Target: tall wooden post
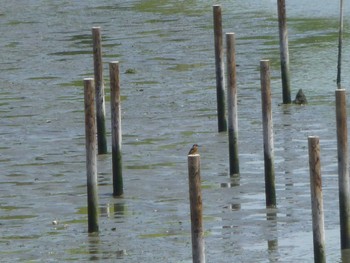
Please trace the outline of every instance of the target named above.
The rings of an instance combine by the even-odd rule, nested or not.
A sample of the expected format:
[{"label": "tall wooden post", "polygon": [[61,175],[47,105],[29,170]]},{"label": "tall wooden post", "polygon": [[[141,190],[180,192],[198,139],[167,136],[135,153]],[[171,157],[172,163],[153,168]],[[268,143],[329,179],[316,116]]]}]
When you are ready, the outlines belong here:
[{"label": "tall wooden post", "polygon": [[312,207],[312,214],[313,234],[314,256],[314,263],[325,263],[326,261],[325,243],[324,216],[323,202],[322,187],[321,168],[320,155],[320,151],[319,138],[311,135],[308,139],[309,158],[310,178],[311,201]]},{"label": "tall wooden post", "polygon": [[113,196],[121,196],[123,193],[123,188],[122,165],[122,153],[121,149],[122,145],[121,117],[121,107],[120,92],[119,69],[119,61],[109,63],[110,77],[110,89],[111,111],[111,115],[112,137],[112,154],[113,186]]},{"label": "tall wooden post", "polygon": [[84,94],[85,116],[85,126],[86,148],[86,157],[87,179],[88,217],[88,232],[99,232],[98,219],[98,201],[97,178],[97,164],[96,137],[96,126],[95,122],[94,101],[94,84],[92,78],[84,78]]},{"label": "tall wooden post", "polygon": [[270,69],[269,60],[260,60],[261,95],[262,107],[263,131],[264,145],[264,158],[265,180],[266,207],[276,207],[276,197],[275,182],[274,159],[274,148],[273,133],[272,110],[271,98],[270,75]]},{"label": "tall wooden post", "polygon": [[227,58],[227,90],[228,112],[228,128],[229,150],[230,177],[231,176],[239,174],[239,166],[238,143],[238,128],[237,105],[237,91],[236,72],[235,49],[235,33],[226,33]]},{"label": "tall wooden post", "polygon": [[289,59],[288,40],[288,36],[286,18],[286,13],[285,0],[277,0],[278,12],[279,31],[280,49],[280,54],[281,74],[282,82],[283,104],[290,104],[291,102],[290,80]]},{"label": "tall wooden post", "polygon": [[347,126],[346,99],[346,93],[344,89],[338,89],[335,91],[336,99],[336,112],[337,134],[338,168],[339,199],[340,219],[341,243],[341,249],[350,249],[350,207],[349,170],[348,149]]},{"label": "tall wooden post", "polygon": [[203,226],[202,209],[202,199],[201,188],[200,165],[200,154],[188,155],[188,166],[189,188],[190,205],[191,217],[191,229],[192,245],[192,249],[193,263],[205,263],[205,257],[204,234]]},{"label": "tall wooden post", "polygon": [[224,63],[223,42],[222,19],[221,9],[221,5],[213,5],[214,29],[215,54],[216,74],[216,81],[217,103],[218,129],[219,133],[227,130],[227,126],[225,110],[225,95],[224,72]]},{"label": "tall wooden post", "polygon": [[93,45],[94,70],[95,87],[96,107],[97,132],[98,140],[98,154],[107,154],[106,124],[105,126],[105,103],[104,86],[103,75],[102,52],[102,45],[100,27],[92,27]]}]

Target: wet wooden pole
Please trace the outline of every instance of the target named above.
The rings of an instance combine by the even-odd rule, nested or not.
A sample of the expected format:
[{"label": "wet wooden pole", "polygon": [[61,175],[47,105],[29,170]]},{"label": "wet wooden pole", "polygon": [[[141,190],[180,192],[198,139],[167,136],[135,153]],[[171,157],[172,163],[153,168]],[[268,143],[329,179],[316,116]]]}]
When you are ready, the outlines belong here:
[{"label": "wet wooden pole", "polygon": [[192,155],[188,155],[188,167],[189,189],[190,206],[191,216],[191,225],[192,247],[192,251],[193,263],[205,263],[205,256],[204,233],[203,227],[202,208],[201,180],[200,171],[200,154],[194,154]]},{"label": "wet wooden pole", "polygon": [[275,182],[274,159],[274,150],[273,131],[272,110],[271,99],[270,76],[270,67],[269,60],[260,60],[260,71],[261,89],[262,111],[263,128],[264,154],[265,183],[266,205],[268,207],[276,207],[276,197]]},{"label": "wet wooden pole", "polygon": [[216,82],[217,104],[218,128],[219,133],[227,130],[227,126],[225,110],[225,95],[224,72],[224,61],[223,42],[222,19],[221,5],[213,5],[214,31],[215,53],[216,75]]},{"label": "wet wooden pole", "polygon": [[339,27],[338,46],[338,55],[337,74],[337,88],[340,89],[341,89],[341,66],[342,52],[343,34],[343,0],[340,0],[340,10]]},{"label": "wet wooden pole", "polygon": [[84,94],[85,116],[85,125],[86,147],[86,157],[87,179],[87,191],[88,213],[88,232],[99,232],[98,219],[98,200],[97,177],[97,169],[96,130],[94,102],[94,80],[91,78],[84,78]]},{"label": "wet wooden pole", "polygon": [[350,203],[349,180],[349,174],[348,167],[349,169],[348,152],[347,123],[346,102],[346,94],[345,89],[338,89],[335,91],[336,101],[336,113],[337,135],[338,166],[338,173],[339,195],[340,222],[341,242],[341,249],[350,249]]},{"label": "wet wooden pole", "polygon": [[122,165],[122,153],[121,149],[122,145],[121,117],[121,107],[120,90],[119,67],[119,62],[115,61],[109,63],[110,79],[110,89],[111,111],[112,140],[112,154],[113,186],[113,196],[123,196],[123,188]]},{"label": "wet wooden pole", "polygon": [[228,128],[229,150],[229,156],[230,176],[237,175],[239,174],[239,166],[238,143],[238,128],[237,105],[237,92],[236,71],[235,48],[235,33],[226,33],[227,58],[227,86],[228,116]]},{"label": "wet wooden pole", "polygon": [[280,47],[280,56],[281,72],[282,84],[283,104],[290,104],[291,102],[290,80],[289,59],[288,40],[288,36],[286,18],[286,11],[285,0],[277,0],[278,12],[279,33]]},{"label": "wet wooden pole", "polygon": [[94,72],[95,86],[96,108],[97,129],[98,143],[98,154],[107,154],[106,124],[105,126],[105,98],[104,89],[103,72],[102,55],[102,51],[101,36],[100,27],[92,27],[93,47]]},{"label": "wet wooden pole", "polygon": [[310,180],[311,199],[312,209],[313,238],[314,254],[314,263],[326,263],[325,241],[324,218],[323,200],[322,189],[321,167],[320,156],[320,152],[319,137],[311,136],[308,139],[309,160]]}]

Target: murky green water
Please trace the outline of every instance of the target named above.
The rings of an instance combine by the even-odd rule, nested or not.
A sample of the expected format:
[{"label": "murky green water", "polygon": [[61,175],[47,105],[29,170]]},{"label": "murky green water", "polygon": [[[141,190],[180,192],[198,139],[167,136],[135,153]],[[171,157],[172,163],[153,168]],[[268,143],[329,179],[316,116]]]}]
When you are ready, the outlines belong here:
[{"label": "murky green water", "polygon": [[[77,262],[90,261],[113,262],[191,262],[191,248],[186,155],[193,142],[203,145],[201,153],[207,262],[313,262],[313,253],[307,145],[307,135],[319,135],[321,142],[327,256],[328,262],[340,262],[337,165],[334,97],[337,50],[338,4],[327,1],[287,1],[293,98],[299,88],[303,88],[310,103],[306,106],[277,106],[281,101],[276,4],[273,0],[222,1],[225,32],[236,32],[239,94],[239,128],[241,175],[240,180],[228,178],[228,155],[227,134],[217,134],[212,19],[212,5],[218,1],[112,1],[82,1],[17,0],[2,2],[0,12],[0,169],[1,173],[0,188],[0,254],[2,262]],[[91,26],[102,26],[107,103],[109,99],[107,72],[109,61],[119,60],[121,64],[124,178],[125,196],[119,200],[112,197],[111,155],[99,156],[98,161],[101,216],[99,237],[87,235],[86,180],[82,78],[92,76]],[[271,59],[272,73],[277,195],[278,208],[274,211],[265,210],[259,68],[259,59]],[[348,88],[349,52],[345,46],[343,66],[343,85]],[[109,103],[106,104],[107,116],[109,125]],[[347,33],[343,42],[349,41]],[[350,9],[347,5],[345,15]]]}]

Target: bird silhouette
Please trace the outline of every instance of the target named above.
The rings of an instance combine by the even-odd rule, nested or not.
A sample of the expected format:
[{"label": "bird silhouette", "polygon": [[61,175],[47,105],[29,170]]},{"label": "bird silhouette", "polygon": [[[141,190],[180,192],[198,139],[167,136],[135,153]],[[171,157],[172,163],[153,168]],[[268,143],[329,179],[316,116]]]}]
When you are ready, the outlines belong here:
[{"label": "bird silhouette", "polygon": [[193,144],[193,145],[188,154],[189,155],[199,154],[198,148],[198,144]]}]

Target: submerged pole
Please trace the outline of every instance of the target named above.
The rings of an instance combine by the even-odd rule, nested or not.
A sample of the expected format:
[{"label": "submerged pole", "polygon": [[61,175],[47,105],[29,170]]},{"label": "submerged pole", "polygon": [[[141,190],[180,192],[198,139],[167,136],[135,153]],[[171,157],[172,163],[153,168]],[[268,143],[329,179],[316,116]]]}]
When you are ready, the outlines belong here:
[{"label": "submerged pole", "polygon": [[85,126],[86,148],[86,157],[87,179],[87,192],[88,214],[88,232],[90,233],[99,231],[98,220],[98,200],[97,177],[97,170],[96,131],[95,117],[94,106],[94,82],[92,78],[84,78],[84,94],[85,116]]},{"label": "submerged pole", "polygon": [[341,245],[341,249],[350,249],[350,204],[349,181],[349,174],[348,167],[349,169],[348,152],[347,123],[346,102],[346,94],[345,89],[338,89],[335,91],[336,99],[336,113],[337,135],[338,168],[339,199],[340,219]]},{"label": "submerged pole", "polygon": [[205,263],[205,257],[204,234],[203,226],[202,209],[201,179],[200,172],[200,154],[188,154],[188,167],[189,189],[190,206],[191,216],[191,227],[192,247],[192,251],[193,263]]},{"label": "submerged pole", "polygon": [[290,104],[291,102],[290,80],[289,59],[288,40],[288,36],[286,20],[286,13],[285,0],[277,0],[278,12],[279,33],[280,49],[280,54],[281,74],[282,82],[283,104]]},{"label": "submerged pole", "polygon": [[213,5],[214,31],[215,53],[216,75],[216,82],[217,104],[218,128],[219,133],[227,130],[227,126],[225,110],[225,95],[224,72],[224,61],[223,42],[222,19],[222,14],[220,5]]},{"label": "submerged pole", "polygon": [[338,46],[338,55],[337,74],[337,88],[340,89],[341,89],[341,65],[342,51],[343,33],[343,0],[340,0],[340,10],[339,27]]},{"label": "submerged pole", "polygon": [[101,40],[101,36],[100,27],[92,27],[93,47],[94,72],[95,86],[96,108],[97,129],[98,143],[98,154],[107,154],[107,141],[106,137],[105,116],[105,100],[104,89],[103,72],[102,55]]},{"label": "submerged pole", "polygon": [[273,133],[272,110],[271,99],[270,76],[270,69],[269,60],[260,60],[261,95],[262,107],[263,132],[264,144],[264,159],[265,181],[266,207],[276,207],[276,197],[275,182],[274,159],[274,148]]},{"label": "submerged pole", "polygon": [[237,92],[236,71],[235,48],[235,33],[226,33],[227,58],[227,85],[228,117],[228,128],[229,150],[229,158],[230,172],[230,176],[237,175],[239,174],[239,166],[238,143],[238,128],[237,105]]},{"label": "submerged pole", "polygon": [[312,207],[312,213],[313,235],[314,257],[314,263],[326,263],[325,241],[324,218],[323,200],[322,187],[321,168],[320,157],[320,152],[319,137],[311,136],[308,139],[309,160],[310,178],[311,201]]},{"label": "submerged pole", "polygon": [[122,153],[121,148],[122,142],[121,119],[121,107],[120,90],[119,67],[119,62],[115,61],[116,62],[110,62],[109,66],[110,76],[110,89],[111,111],[112,140],[112,159],[113,181],[113,196],[119,196],[123,195],[123,188],[122,165]]}]

